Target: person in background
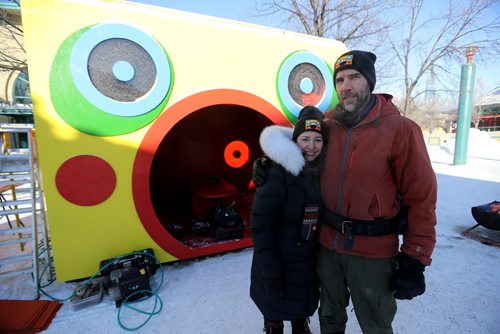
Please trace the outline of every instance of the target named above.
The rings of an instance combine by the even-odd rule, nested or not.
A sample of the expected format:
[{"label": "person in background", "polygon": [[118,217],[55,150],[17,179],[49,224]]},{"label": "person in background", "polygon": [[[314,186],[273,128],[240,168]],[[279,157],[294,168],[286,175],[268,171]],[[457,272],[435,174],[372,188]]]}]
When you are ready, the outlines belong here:
[{"label": "person in background", "polygon": [[[396,299],[411,299],[425,292],[424,268],[430,264],[435,242],[437,184],[420,127],[413,121],[401,115],[388,94],[372,94],[376,82],[375,67],[376,55],[370,52],[354,50],[342,54],[335,63],[334,82],[339,100],[338,106],[326,113],[325,121],[329,132],[327,149],[321,181],[322,194],[324,202],[319,236],[321,245],[318,263],[321,291],[319,314],[321,332],[331,334],[344,333],[348,319],[346,309],[351,298],[356,316],[363,333],[393,333],[392,324],[397,308]],[[400,251],[398,233],[403,235]]]},{"label": "person in background", "polygon": [[319,299],[319,283],[315,269],[319,244],[315,235],[321,198],[319,180],[325,146],[326,131],[323,122],[324,114],[315,107],[306,107],[301,110],[295,129],[274,125],[263,129],[260,138],[260,144],[267,157],[267,182],[256,189],[250,224],[254,248],[251,271],[250,296],[264,317],[264,332],[274,334],[284,332],[284,321],[291,321],[293,334],[310,333],[309,324],[309,317],[313,315],[317,308]]}]

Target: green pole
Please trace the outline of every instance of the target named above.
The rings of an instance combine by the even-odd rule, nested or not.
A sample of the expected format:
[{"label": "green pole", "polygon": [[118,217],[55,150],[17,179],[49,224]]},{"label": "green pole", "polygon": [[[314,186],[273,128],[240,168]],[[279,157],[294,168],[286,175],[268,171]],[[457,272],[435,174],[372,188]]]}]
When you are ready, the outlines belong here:
[{"label": "green pole", "polygon": [[466,64],[462,65],[461,74],[460,95],[459,100],[457,120],[456,137],[454,153],[454,165],[466,165],[469,134],[473,107],[474,84],[475,78],[475,64],[471,62]]}]

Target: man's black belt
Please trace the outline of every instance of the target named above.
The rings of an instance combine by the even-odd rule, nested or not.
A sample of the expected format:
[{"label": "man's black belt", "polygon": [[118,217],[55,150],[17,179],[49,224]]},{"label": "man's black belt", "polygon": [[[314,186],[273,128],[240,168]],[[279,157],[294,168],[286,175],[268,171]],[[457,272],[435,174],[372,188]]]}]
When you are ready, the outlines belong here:
[{"label": "man's black belt", "polygon": [[344,234],[344,246],[347,250],[352,248],[352,236],[355,235],[378,236],[393,234],[402,234],[406,228],[407,222],[407,208],[403,207],[397,215],[393,217],[385,219],[379,219],[368,221],[355,219],[343,216],[336,213],[325,208],[322,210],[321,217],[322,222]]}]

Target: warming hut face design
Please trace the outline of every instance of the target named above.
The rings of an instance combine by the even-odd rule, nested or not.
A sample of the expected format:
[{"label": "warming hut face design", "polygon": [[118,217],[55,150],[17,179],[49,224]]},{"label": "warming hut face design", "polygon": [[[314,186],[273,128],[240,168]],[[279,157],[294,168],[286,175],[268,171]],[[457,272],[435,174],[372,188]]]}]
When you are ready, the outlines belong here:
[{"label": "warming hut face design", "polygon": [[[312,104],[325,111],[336,103],[330,64],[347,49],[342,43],[269,28],[122,1],[104,1],[24,0],[22,4],[23,19],[41,167],[57,277],[61,281],[90,276],[95,273],[101,260],[139,249],[152,248],[161,262],[197,257],[251,246],[249,219],[254,190],[251,180],[252,162],[261,155],[258,139],[263,127],[274,124],[293,126],[301,107]],[[233,233],[216,234],[215,207],[225,206],[232,209],[245,227]]]}]

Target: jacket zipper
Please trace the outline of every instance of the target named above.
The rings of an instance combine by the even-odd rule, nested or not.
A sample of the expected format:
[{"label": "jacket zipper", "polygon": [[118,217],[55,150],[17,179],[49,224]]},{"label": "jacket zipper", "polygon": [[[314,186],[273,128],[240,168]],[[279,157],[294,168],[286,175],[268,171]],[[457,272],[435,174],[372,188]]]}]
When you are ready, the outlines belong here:
[{"label": "jacket zipper", "polygon": [[[336,211],[339,212],[341,211],[342,203],[343,180],[344,178],[345,168],[348,156],[349,147],[351,136],[351,129],[349,128],[346,133],[346,138],[343,155],[342,157],[341,168],[340,181],[338,193],[338,198],[337,202]],[[334,250],[337,249],[337,245],[339,237],[339,233],[337,230],[334,238],[332,246]]]}]

